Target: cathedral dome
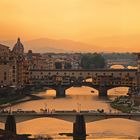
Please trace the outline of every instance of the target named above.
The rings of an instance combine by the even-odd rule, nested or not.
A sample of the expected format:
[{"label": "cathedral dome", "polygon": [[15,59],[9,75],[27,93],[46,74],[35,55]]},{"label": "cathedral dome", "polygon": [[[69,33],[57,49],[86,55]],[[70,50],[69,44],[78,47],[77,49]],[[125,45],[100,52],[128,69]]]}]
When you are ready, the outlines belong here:
[{"label": "cathedral dome", "polygon": [[13,51],[15,54],[20,54],[20,55],[24,53],[24,47],[22,43],[20,42],[20,38],[18,38],[17,42],[14,46]]}]

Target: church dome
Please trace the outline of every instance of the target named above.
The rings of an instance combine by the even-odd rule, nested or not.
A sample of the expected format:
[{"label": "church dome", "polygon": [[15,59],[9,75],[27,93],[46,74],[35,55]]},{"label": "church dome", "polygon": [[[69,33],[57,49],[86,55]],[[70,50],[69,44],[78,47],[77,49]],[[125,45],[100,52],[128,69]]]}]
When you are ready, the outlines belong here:
[{"label": "church dome", "polygon": [[17,43],[14,45],[13,52],[17,54],[23,54],[24,52],[24,47],[22,43],[20,42],[20,38],[18,38]]}]

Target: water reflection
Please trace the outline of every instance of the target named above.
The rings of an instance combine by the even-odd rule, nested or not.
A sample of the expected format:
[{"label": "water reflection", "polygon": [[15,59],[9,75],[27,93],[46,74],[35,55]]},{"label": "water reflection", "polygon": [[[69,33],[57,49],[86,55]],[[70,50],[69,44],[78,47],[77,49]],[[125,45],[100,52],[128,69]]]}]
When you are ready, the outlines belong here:
[{"label": "water reflection", "polygon": [[[21,103],[12,107],[12,110],[22,109],[25,110],[35,110],[40,111],[40,109],[45,107],[46,103],[49,109],[64,110],[62,109],[67,110],[78,109],[77,103],[81,104],[81,110],[95,110],[103,108],[106,112],[110,110],[111,108],[114,112],[117,110],[112,109],[109,104],[110,100],[116,96],[121,95],[126,95],[127,91],[127,88],[117,88],[117,90],[113,89],[109,91],[109,99],[100,99],[98,96],[98,92],[91,93],[92,88],[84,87],[80,87],[82,88],[71,88],[67,90],[67,96],[64,100],[63,98],[58,99],[54,99],[55,94],[55,90],[49,90],[46,92],[41,92],[35,96],[39,96],[39,100],[30,101],[25,103]],[[86,130],[88,135],[87,139],[98,139],[100,138],[105,139],[113,138],[113,140],[114,140],[118,138],[123,139],[125,138],[130,139],[135,139],[139,136],[140,124],[139,122],[132,121],[123,119],[109,119],[111,120],[106,120],[89,123],[86,124]],[[65,136],[60,136],[59,133],[72,133],[73,125],[72,123],[52,118],[39,118],[32,120],[28,121],[17,124],[17,132],[19,133],[23,133],[35,135],[41,135],[48,134],[54,138],[55,140],[66,139],[70,139],[72,140],[74,138],[69,138]],[[0,127],[4,129],[4,124],[1,124]]]}]

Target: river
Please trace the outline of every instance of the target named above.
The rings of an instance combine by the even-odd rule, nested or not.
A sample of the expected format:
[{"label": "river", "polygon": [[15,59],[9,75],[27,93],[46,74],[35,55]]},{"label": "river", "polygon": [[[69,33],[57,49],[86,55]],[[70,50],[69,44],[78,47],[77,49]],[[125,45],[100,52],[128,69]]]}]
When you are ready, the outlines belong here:
[{"label": "river", "polygon": [[[17,105],[12,106],[12,110],[22,109],[25,110],[34,110],[38,111],[42,108],[46,107],[47,106],[51,111],[51,109],[62,110],[67,110],[78,109],[78,104],[81,104],[81,110],[94,110],[101,109],[103,108],[106,112],[110,110],[111,108],[109,104],[110,99],[112,99],[117,96],[124,95],[122,94],[126,95],[128,89],[126,88],[119,88],[113,89],[108,92],[109,94],[108,99],[102,99],[98,97],[98,94],[96,90],[94,93],[91,92],[92,88],[86,87],[81,87],[77,88],[71,88],[66,91],[67,93],[67,97],[65,98],[54,98],[55,96],[55,91],[53,90],[49,90],[45,92],[41,92],[35,95],[41,98],[40,99],[26,102],[17,104]],[[137,139],[140,135],[139,130],[140,132],[140,123],[131,120],[119,119],[109,119],[111,120],[106,120],[89,123],[86,125],[87,131],[87,133],[91,139],[101,139],[105,140],[111,139],[109,140],[122,139],[120,140],[127,139]],[[20,133],[25,133],[35,135],[44,135],[48,134],[54,138],[55,140],[60,139],[64,139],[64,138],[68,139],[68,137],[61,137],[57,134],[64,132],[68,133],[72,132],[73,124],[69,122],[64,121],[52,118],[40,118],[42,119],[37,119],[29,121],[24,122],[17,124],[17,132]],[[4,127],[1,123],[0,125],[2,129]],[[115,112],[117,110],[111,109]]]}]

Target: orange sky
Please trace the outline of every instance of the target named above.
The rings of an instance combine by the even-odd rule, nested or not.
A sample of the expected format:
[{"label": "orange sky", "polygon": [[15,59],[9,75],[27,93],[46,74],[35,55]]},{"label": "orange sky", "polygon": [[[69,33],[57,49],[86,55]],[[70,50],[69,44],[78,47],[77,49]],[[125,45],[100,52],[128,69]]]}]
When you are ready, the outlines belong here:
[{"label": "orange sky", "polygon": [[139,39],[140,35],[140,0],[0,0],[0,40],[5,40],[14,39],[20,36],[23,40],[27,40],[45,37],[50,38],[57,39],[64,38],[73,40],[80,41],[90,44],[95,44],[101,46],[106,46],[110,47],[115,46],[126,47],[127,45],[130,47],[139,47],[140,43]]}]

